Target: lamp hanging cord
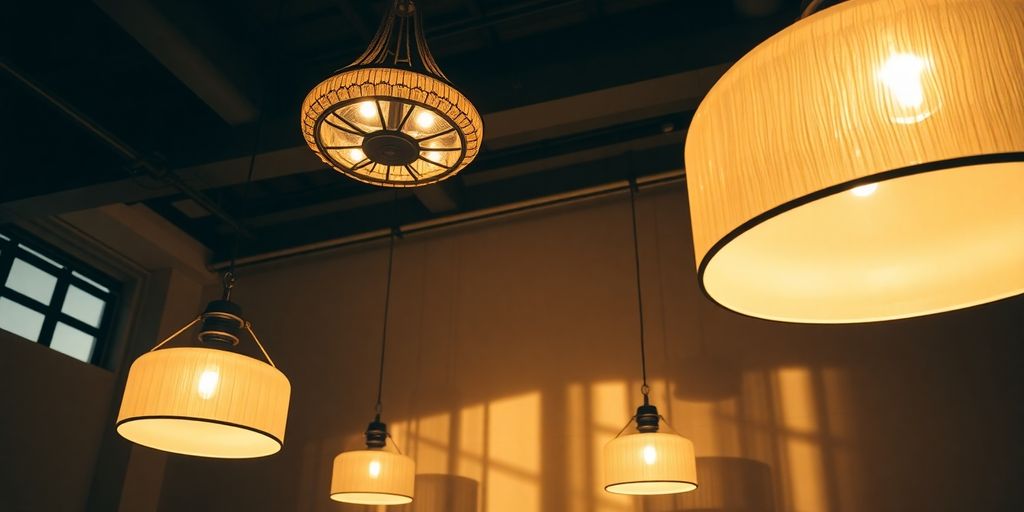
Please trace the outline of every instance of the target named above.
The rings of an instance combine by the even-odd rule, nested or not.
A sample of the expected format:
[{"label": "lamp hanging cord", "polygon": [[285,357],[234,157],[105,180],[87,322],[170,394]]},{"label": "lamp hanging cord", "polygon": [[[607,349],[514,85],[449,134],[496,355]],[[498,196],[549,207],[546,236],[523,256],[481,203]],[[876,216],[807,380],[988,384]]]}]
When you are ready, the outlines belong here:
[{"label": "lamp hanging cord", "polygon": [[638,235],[638,226],[636,208],[636,195],[638,186],[635,177],[630,177],[629,182],[630,202],[631,212],[636,284],[638,311],[642,377],[642,385],[641,390],[644,400],[644,406],[649,404],[649,389],[647,377],[643,307],[640,266],[640,261]]},{"label": "lamp hanging cord", "polygon": [[387,265],[387,273],[385,295],[385,305],[383,319],[382,336],[379,369],[379,374],[377,396],[375,408],[378,422],[382,411],[382,390],[383,384],[387,335],[392,277],[393,260],[395,240],[398,229],[396,219],[397,201],[398,197],[396,189],[392,202],[392,223],[389,234],[389,243]]},{"label": "lamp hanging cord", "polygon": [[[253,143],[248,165],[246,180],[242,192],[241,203],[246,204],[250,194],[254,177],[256,159],[260,146],[264,126],[264,119],[273,78],[266,78],[263,82],[264,86],[255,124],[255,132],[253,136]],[[231,248],[230,259],[227,274],[231,275],[233,281],[236,270],[236,260],[239,249],[241,232],[236,227]],[[274,20],[274,37],[280,28],[281,21],[284,8],[285,0],[279,0]],[[270,55],[271,42],[263,45],[259,61],[265,65],[271,60]]]},{"label": "lamp hanging cord", "polygon": [[[249,160],[246,181],[243,188],[241,201],[243,204],[247,203],[250,193],[254,176],[255,164],[261,140],[265,107],[265,100],[257,116],[255,131],[252,149]],[[240,243],[240,233],[236,228],[233,238],[228,269],[225,275],[225,282],[230,274],[233,283],[236,267],[236,261]],[[228,297],[224,297],[226,301],[231,293],[226,288],[225,292]]]}]

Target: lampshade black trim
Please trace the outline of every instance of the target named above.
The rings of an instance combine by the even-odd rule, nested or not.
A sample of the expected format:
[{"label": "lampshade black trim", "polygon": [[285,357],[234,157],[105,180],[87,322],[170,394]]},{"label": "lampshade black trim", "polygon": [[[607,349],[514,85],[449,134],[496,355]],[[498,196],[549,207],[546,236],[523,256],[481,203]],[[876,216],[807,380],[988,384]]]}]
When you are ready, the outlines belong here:
[{"label": "lampshade black trim", "polygon": [[[870,175],[831,186],[793,200],[768,210],[750,219],[728,233],[712,246],[701,260],[697,274],[700,291],[709,301],[722,308],[738,315],[759,320],[783,324],[807,324],[808,322],[768,319],[737,311],[721,303],[712,296],[705,287],[704,274],[707,267],[717,253],[736,238],[764,222],[796,208],[823,198],[847,191],[855,187],[924,173],[985,164],[1024,162],[1024,152],[1006,152],[956,158],[925,163]],[[837,324],[871,323],[894,320],[895,319],[839,322]],[[946,312],[949,310],[912,317],[924,317]],[[985,304],[998,302],[1012,297],[985,302]],[[816,324],[824,324],[820,322],[810,322]]]},{"label": "lampshade black trim", "polygon": [[[397,493],[391,493],[372,491],[346,491],[342,492],[333,492],[329,495],[333,500],[335,496],[339,496],[349,494],[372,494],[388,496],[392,496],[406,498],[410,500],[414,500],[413,496],[406,495]],[[368,505],[364,503],[344,502],[345,503],[361,504]],[[339,499],[334,501],[340,501]]]},{"label": "lampshade black trim", "polygon": [[611,487],[632,484],[647,483],[668,483],[689,484],[694,486],[693,489],[672,493],[665,493],[668,494],[679,494],[685,492],[691,492],[700,487],[697,482],[682,480],[640,480],[638,481],[627,481],[608,484],[604,486],[604,490],[609,493],[623,495],[646,496],[646,494],[636,494],[616,492],[608,489]]},{"label": "lampshade black trim", "polygon": [[[265,431],[255,428],[231,422],[206,418],[201,418],[173,415],[149,415],[145,416],[134,416],[114,423],[116,431],[121,425],[137,421],[159,419],[172,419],[224,425],[257,433],[271,439],[277,443],[279,447],[278,451],[283,450],[283,441],[276,436]],[[169,451],[147,445],[143,445],[163,451]],[[142,444],[130,439],[125,438],[137,444]],[[213,458],[222,458],[220,457],[210,457]],[[169,452],[173,454],[178,452]],[[272,455],[274,452],[266,455]],[[256,457],[247,457],[251,459]]]}]

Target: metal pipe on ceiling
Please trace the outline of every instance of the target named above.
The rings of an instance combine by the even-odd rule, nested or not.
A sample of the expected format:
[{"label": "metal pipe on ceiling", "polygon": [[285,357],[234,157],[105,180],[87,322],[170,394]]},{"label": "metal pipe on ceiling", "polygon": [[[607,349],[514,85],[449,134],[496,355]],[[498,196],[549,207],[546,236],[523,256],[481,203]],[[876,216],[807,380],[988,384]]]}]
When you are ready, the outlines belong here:
[{"label": "metal pipe on ceiling", "polygon": [[[630,190],[629,180],[622,180],[609,183],[552,195],[469,212],[459,213],[424,221],[401,225],[398,229],[402,236],[422,234],[520,214],[563,205],[582,202],[608,196]],[[387,228],[369,232],[352,235],[240,258],[236,259],[236,268],[247,267],[270,263],[301,256],[325,252],[359,244],[388,239],[392,230]],[[683,170],[676,170],[636,178],[638,188],[651,188],[685,181],[685,174]],[[228,267],[228,261],[214,263],[209,267],[213,271],[222,270]]]},{"label": "metal pipe on ceiling", "polygon": [[132,169],[140,169],[151,177],[175,188],[244,236],[251,237],[251,233],[237,220],[225,211],[205,194],[189,185],[172,171],[146,160],[138,151],[91,119],[20,71],[16,69],[4,59],[0,59],[0,67],[25,88],[47,102],[130,162]]}]

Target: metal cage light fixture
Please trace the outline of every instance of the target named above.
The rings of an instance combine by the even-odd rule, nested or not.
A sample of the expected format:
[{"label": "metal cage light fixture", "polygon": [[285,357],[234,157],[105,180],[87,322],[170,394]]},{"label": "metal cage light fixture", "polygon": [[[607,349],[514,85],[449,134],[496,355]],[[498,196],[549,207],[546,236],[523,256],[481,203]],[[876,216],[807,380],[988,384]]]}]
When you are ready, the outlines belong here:
[{"label": "metal cage light fixture", "polygon": [[[669,433],[659,432],[659,423],[666,420],[650,402],[649,397],[650,388],[647,382],[645,343],[636,204],[636,180],[630,179],[630,200],[638,309],[643,403],[615,438],[606,444],[603,451],[604,488],[609,493],[632,495],[656,495],[675,494],[692,491],[697,488],[696,461],[693,443],[673,430]],[[635,421],[636,431],[628,434],[622,435]]]},{"label": "metal cage light fixture", "polygon": [[[387,334],[395,240],[398,229],[393,227],[389,236],[387,275],[378,380],[378,385],[374,419],[370,422],[365,433],[366,449],[343,452],[334,459],[330,492],[330,499],[341,502],[368,505],[399,505],[413,502],[415,482],[415,461],[402,453],[388,432],[386,424],[381,420],[382,400]],[[397,205],[397,193],[393,204]]]},{"label": "metal cage light fixture", "polygon": [[[134,361],[129,371],[116,425],[117,433],[134,443],[169,452],[215,458],[250,458],[266,456],[278,452],[283,445],[290,393],[289,380],[276,367],[238,305],[229,299],[234,280],[233,273],[226,273],[223,298],[210,302],[204,312]],[[259,349],[266,362],[226,350],[237,345],[244,329]],[[198,340],[208,346],[160,348],[201,322]]]},{"label": "metal cage light fixture", "polygon": [[383,187],[416,187],[438,182],[454,175],[471,163],[479,151],[483,133],[482,118],[471,103],[449,81],[434,61],[424,36],[420,14],[412,0],[393,0],[376,35],[362,56],[316,86],[306,97],[301,109],[301,129],[308,146],[330,167],[356,180]]},{"label": "metal cage light fixture", "polygon": [[1024,293],[1024,86],[1024,0],[849,0],[813,13],[816,8],[836,1],[809,0],[805,18],[769,38],[733,65],[705,97],[694,116],[686,142],[685,156],[694,242],[700,285],[708,297],[732,311],[769,320],[809,323],[849,323],[900,319],[960,309]]}]

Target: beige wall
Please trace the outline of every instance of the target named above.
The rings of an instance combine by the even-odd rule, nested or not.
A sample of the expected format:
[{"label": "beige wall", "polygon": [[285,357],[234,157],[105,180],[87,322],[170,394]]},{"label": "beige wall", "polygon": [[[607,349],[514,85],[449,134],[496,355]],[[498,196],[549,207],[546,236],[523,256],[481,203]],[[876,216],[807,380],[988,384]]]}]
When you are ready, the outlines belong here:
[{"label": "beige wall", "polygon": [[[678,185],[643,191],[640,206],[645,308],[654,399],[675,428],[695,441],[703,489],[678,499],[634,499],[611,496],[600,489],[599,448],[624,425],[639,400],[636,311],[628,203],[623,196],[400,240],[396,252],[384,414],[403,450],[416,457],[421,478],[417,511],[495,512],[728,510],[733,511],[870,511],[1003,510],[1023,496],[1014,473],[1021,459],[1021,352],[1024,302],[1020,299],[937,317],[875,325],[817,326],[777,324],[736,316],[706,302],[696,288],[684,190]],[[243,271],[235,294],[280,368],[292,379],[293,396],[284,451],[266,459],[230,462],[170,456],[160,502],[163,511],[315,511],[360,510],[332,503],[327,497],[332,459],[341,449],[355,447],[372,413],[383,299],[386,246],[375,244]]]},{"label": "beige wall", "polygon": [[122,283],[118,302],[119,310],[103,368],[84,363],[0,330],[0,475],[0,511],[117,511],[134,512],[155,510],[159,504],[166,454],[130,444],[114,432],[114,422],[128,363],[197,314],[205,286],[218,280],[203,267],[209,258],[207,250],[143,206],[116,205],[55,218],[27,220],[22,227]]},{"label": "beige wall", "polygon": [[0,430],[3,434],[0,455],[4,478],[0,478],[0,511],[83,511],[88,497],[102,437],[106,426],[115,378],[111,372],[82,362],[38,344],[0,330],[0,411]]}]

